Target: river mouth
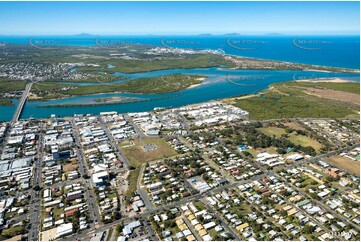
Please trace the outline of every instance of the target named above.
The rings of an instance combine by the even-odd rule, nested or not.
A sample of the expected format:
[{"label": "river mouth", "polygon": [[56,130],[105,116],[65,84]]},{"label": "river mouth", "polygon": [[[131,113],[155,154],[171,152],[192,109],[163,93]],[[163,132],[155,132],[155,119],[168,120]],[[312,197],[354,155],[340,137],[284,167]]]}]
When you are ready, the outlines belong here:
[{"label": "river mouth", "polygon": [[[29,101],[25,105],[21,118],[47,118],[52,114],[56,114],[62,116],[71,116],[75,114],[86,113],[91,113],[96,114],[100,112],[111,111],[116,111],[120,113],[150,111],[157,107],[176,107],[237,96],[257,93],[262,90],[267,89],[270,84],[280,82],[293,81],[295,77],[299,80],[303,80],[309,78],[341,78],[359,82],[359,76],[356,74],[309,71],[269,70],[238,70],[219,68],[197,68],[195,69],[177,69],[128,74],[129,79],[145,77],[152,77],[175,74],[196,75],[206,76],[201,85],[183,90],[178,92],[162,94],[144,94],[122,93],[109,93],[78,96],[54,100],[38,101]],[[107,102],[100,103],[95,101],[100,99],[119,100],[116,102]],[[4,118],[11,119],[12,112],[9,116]],[[117,73],[117,75],[124,75],[124,73]]]}]

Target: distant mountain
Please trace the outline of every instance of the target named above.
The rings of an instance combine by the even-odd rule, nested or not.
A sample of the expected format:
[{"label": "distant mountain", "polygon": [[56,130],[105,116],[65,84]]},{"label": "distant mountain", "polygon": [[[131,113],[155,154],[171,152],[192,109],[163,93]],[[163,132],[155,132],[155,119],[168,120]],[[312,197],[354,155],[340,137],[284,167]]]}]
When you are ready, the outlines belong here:
[{"label": "distant mountain", "polygon": [[212,34],[208,33],[202,33],[204,34],[199,34],[199,36],[212,36]]},{"label": "distant mountain", "polygon": [[72,36],[83,37],[93,37],[97,35],[94,35],[86,33],[80,33],[82,34],[77,34]]},{"label": "distant mountain", "polygon": [[224,36],[239,36],[242,34],[236,33],[228,33],[224,34]]}]

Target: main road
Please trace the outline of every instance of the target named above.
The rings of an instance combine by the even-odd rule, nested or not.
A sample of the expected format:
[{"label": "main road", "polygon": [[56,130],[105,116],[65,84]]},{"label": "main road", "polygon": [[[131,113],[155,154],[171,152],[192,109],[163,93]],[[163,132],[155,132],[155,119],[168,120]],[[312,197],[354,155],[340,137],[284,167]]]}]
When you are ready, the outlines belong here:
[{"label": "main road", "polygon": [[18,121],[19,119],[25,104],[30,91],[33,84],[33,82],[29,83],[26,84],[26,85],[19,103],[11,121],[12,124]]},{"label": "main road", "polygon": [[202,198],[209,196],[214,195],[226,189],[231,189],[243,184],[251,182],[255,180],[259,180],[272,174],[268,172],[267,173],[258,175],[246,180],[239,181],[232,184],[228,184],[224,186],[215,188],[204,193],[199,193],[182,199],[178,201],[161,206],[150,209],[143,213],[139,214],[129,217],[124,217],[120,219],[116,220],[111,223],[105,224],[96,229],[92,229],[92,228],[85,230],[79,234],[75,234],[65,237],[59,240],[65,241],[78,240],[89,240],[94,233],[102,232],[114,227],[121,222],[125,224],[138,219],[145,221],[147,217],[153,214],[175,207],[179,207],[183,205],[192,201],[199,200]]},{"label": "main road", "polygon": [[[40,196],[41,192],[39,191],[41,186],[41,177],[43,154],[44,145],[43,140],[44,138],[42,133],[40,133],[38,141],[37,154],[37,158],[35,162],[34,169],[34,178],[33,185],[39,187],[39,190],[35,191],[33,188],[31,191],[30,207],[29,218],[29,224],[31,224],[31,226],[29,230],[29,240],[34,241],[35,241],[39,239],[40,225]],[[43,129],[43,124],[41,124],[41,129]]]},{"label": "main road", "polygon": [[88,178],[89,175],[85,158],[78,130],[76,126],[75,121],[74,119],[71,119],[72,125],[72,130],[75,143],[77,147],[76,152],[81,178],[83,180],[84,190],[85,191],[84,195],[88,205],[88,210],[92,221],[91,226],[92,228],[103,225],[102,224],[101,215],[97,202],[96,197],[96,195],[92,187],[92,181]]}]

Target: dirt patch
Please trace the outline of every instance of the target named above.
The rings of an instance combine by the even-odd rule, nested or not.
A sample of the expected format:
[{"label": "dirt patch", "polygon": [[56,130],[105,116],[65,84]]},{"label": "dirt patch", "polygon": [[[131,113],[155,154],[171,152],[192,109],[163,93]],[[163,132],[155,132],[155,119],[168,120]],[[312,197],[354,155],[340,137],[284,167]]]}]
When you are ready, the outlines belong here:
[{"label": "dirt patch", "polygon": [[317,79],[312,79],[298,80],[295,82],[315,82],[313,83],[321,82],[338,83],[346,83],[350,81],[339,78],[330,78],[322,79],[324,78],[319,78]]},{"label": "dirt patch", "polygon": [[271,86],[270,85],[269,90],[277,93],[282,95],[289,96],[289,94],[287,93],[282,92],[273,86]]},{"label": "dirt patch", "polygon": [[22,235],[18,235],[16,236],[15,236],[11,238],[4,240],[5,241],[21,241]]},{"label": "dirt patch", "polygon": [[64,173],[65,172],[73,171],[77,169],[78,165],[74,164],[67,164],[63,166]]},{"label": "dirt patch", "polygon": [[[121,148],[125,155],[132,165],[136,166],[144,162],[163,158],[173,156],[178,154],[167,142],[160,138],[145,138],[141,140],[139,139],[134,139],[134,145],[129,147],[123,147]],[[151,144],[158,148],[147,151],[142,147]]]},{"label": "dirt patch", "polygon": [[345,170],[354,175],[360,176],[360,161],[355,161],[345,157],[339,156],[333,156],[327,159],[327,161],[332,165],[338,168],[344,169]]},{"label": "dirt patch", "polygon": [[316,96],[322,98],[331,99],[355,104],[360,105],[360,95],[353,93],[328,89],[310,88],[305,88],[304,91],[306,94]]}]

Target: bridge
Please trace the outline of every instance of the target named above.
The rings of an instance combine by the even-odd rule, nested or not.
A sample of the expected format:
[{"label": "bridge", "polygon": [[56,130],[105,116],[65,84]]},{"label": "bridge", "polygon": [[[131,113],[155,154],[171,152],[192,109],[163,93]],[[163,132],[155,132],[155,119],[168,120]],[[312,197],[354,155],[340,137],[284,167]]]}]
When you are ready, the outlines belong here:
[{"label": "bridge", "polygon": [[18,121],[19,119],[25,104],[29,93],[33,84],[33,82],[26,84],[25,89],[20,99],[19,103],[11,121],[12,124]]}]

